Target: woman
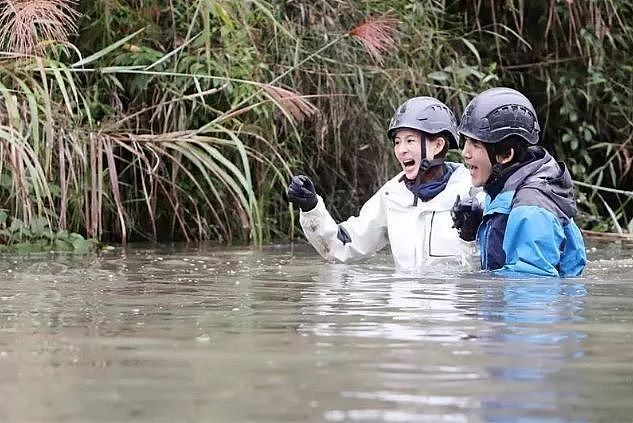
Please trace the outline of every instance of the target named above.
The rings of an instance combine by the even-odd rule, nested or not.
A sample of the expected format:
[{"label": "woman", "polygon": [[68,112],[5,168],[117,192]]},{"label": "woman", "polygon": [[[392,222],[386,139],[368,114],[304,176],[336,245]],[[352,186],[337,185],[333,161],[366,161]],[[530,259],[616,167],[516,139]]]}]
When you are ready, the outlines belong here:
[{"label": "woman", "polygon": [[456,120],[450,109],[437,99],[429,97],[416,97],[408,100],[399,107],[391,120],[387,134],[393,144],[394,154],[402,169],[400,173],[383,185],[362,207],[358,216],[352,217],[337,225],[328,212],[321,197],[316,195],[314,185],[306,175],[294,176],[286,191],[288,200],[300,208],[300,223],[307,239],[324,258],[341,262],[349,262],[370,256],[389,243],[397,268],[417,268],[449,259],[468,264],[468,259],[474,252],[474,243],[462,240],[452,225],[450,210],[457,196],[467,197],[473,194],[468,171],[460,164],[445,162],[445,156],[449,148],[458,148],[458,138]]}]

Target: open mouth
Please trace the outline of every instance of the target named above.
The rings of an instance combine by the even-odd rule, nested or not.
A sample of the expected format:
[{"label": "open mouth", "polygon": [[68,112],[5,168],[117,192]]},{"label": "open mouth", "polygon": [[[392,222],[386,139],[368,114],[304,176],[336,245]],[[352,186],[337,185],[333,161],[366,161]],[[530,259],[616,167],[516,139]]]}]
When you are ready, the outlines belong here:
[{"label": "open mouth", "polygon": [[415,160],[411,159],[410,160],[406,160],[402,162],[402,163],[406,170],[414,166],[415,164]]}]

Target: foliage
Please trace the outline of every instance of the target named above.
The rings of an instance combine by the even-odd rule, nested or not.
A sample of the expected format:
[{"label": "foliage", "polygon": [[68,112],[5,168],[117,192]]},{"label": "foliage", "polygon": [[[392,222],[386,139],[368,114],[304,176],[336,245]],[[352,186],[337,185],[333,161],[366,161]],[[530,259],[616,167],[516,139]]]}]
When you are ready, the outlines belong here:
[{"label": "foliage", "polygon": [[51,229],[47,221],[42,218],[33,219],[29,225],[27,225],[19,219],[11,219],[10,224],[7,221],[7,215],[5,211],[0,210],[0,252],[25,253],[39,252],[62,251],[77,253],[86,253],[95,251],[100,243],[93,239],[85,239],[82,235],[62,230],[55,231]]},{"label": "foliage", "polygon": [[[38,0],[38,6],[48,4],[47,27],[31,33],[0,31],[0,165],[0,205],[13,220],[29,226],[43,218],[54,231],[71,231],[102,240],[211,238],[225,242],[248,240],[257,242],[293,236],[296,222],[281,193],[292,173],[312,175],[335,218],[349,217],[396,169],[384,130],[394,110],[407,96],[426,95],[437,96],[459,112],[474,94],[492,86],[510,85],[526,93],[538,107],[546,147],[567,162],[579,188],[580,220],[586,228],[605,230],[624,228],[632,221],[631,123],[633,119],[631,0],[550,1],[438,0],[368,2],[356,0],[293,1],[255,0],[98,0],[90,1]],[[13,12],[8,5],[26,4],[31,0],[4,0],[0,2],[0,22],[9,22]],[[77,34],[66,41],[76,22]],[[46,28],[64,28],[56,34]]]},{"label": "foliage", "polygon": [[633,28],[630,24],[633,13],[633,4],[630,0],[552,1],[533,1],[528,4],[519,0],[504,2],[491,0],[475,4],[463,0],[455,3],[468,19],[470,31],[478,36],[469,38],[483,57],[496,60],[501,81],[525,92],[538,107],[538,111],[545,130],[543,144],[566,162],[579,188],[579,219],[586,228],[602,230],[620,230],[620,223],[633,222],[632,196],[632,144],[633,110],[631,102],[633,87],[631,80],[633,65],[631,58],[633,43]]}]

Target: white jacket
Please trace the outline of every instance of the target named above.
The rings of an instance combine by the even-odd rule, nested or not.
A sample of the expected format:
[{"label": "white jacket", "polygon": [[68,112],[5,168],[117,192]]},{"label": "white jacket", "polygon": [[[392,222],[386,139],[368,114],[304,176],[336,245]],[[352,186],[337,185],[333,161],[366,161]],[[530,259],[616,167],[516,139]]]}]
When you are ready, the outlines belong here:
[{"label": "white jacket", "polygon": [[472,257],[476,254],[475,243],[461,240],[453,225],[450,210],[459,194],[462,199],[473,194],[470,175],[467,169],[461,164],[450,164],[455,168],[444,190],[431,200],[424,202],[419,199],[414,207],[414,194],[400,180],[404,171],[383,185],[362,207],[357,217],[351,217],[341,225],[351,238],[351,242],[344,244],[337,236],[339,228],[328,212],[320,195],[316,207],[309,211],[300,213],[300,222],[306,237],[323,258],[346,263],[372,255],[386,245],[390,244],[396,268],[413,269],[437,263],[457,262],[463,265],[472,265]]}]

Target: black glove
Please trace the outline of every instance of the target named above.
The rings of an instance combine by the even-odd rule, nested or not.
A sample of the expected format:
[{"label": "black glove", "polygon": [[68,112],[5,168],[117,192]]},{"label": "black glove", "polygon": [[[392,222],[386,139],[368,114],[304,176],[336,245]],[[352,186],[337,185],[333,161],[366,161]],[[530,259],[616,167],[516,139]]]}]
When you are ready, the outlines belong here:
[{"label": "black glove", "polygon": [[451,210],[451,216],[453,220],[453,227],[458,229],[458,231],[460,238],[466,241],[472,241],[476,239],[477,230],[483,218],[483,208],[475,197],[472,197],[461,200],[459,194]]},{"label": "black glove", "polygon": [[307,176],[301,175],[293,176],[291,181],[286,190],[286,194],[288,201],[299,207],[302,211],[306,212],[311,210],[317,206],[317,199],[314,184]]}]

